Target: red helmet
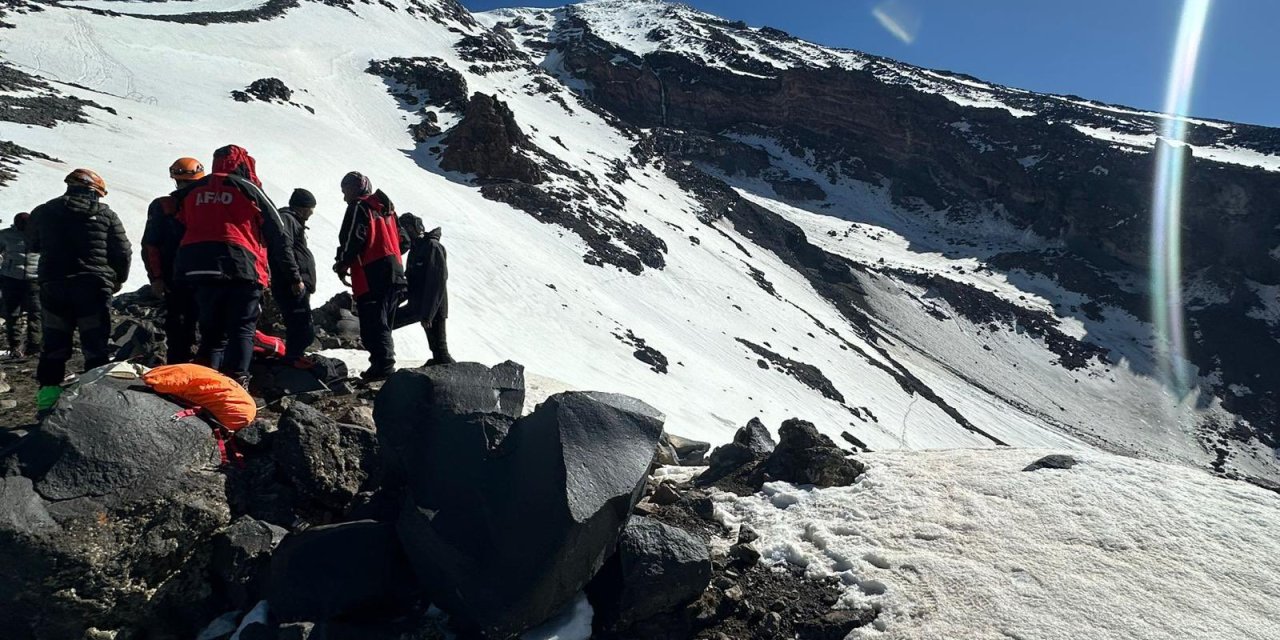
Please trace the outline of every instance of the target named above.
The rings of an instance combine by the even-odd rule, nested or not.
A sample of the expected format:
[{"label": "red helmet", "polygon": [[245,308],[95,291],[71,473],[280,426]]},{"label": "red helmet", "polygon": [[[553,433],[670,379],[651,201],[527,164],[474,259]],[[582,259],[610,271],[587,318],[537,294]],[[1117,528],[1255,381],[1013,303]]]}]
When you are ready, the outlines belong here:
[{"label": "red helmet", "polygon": [[204,167],[197,159],[189,157],[184,157],[176,160],[169,168],[169,174],[171,178],[177,181],[193,181],[201,179],[206,175]]},{"label": "red helmet", "polygon": [[105,181],[95,172],[90,169],[79,168],[72,171],[64,180],[65,183],[72,186],[87,187],[93,190],[100,196],[107,196],[107,189]]}]

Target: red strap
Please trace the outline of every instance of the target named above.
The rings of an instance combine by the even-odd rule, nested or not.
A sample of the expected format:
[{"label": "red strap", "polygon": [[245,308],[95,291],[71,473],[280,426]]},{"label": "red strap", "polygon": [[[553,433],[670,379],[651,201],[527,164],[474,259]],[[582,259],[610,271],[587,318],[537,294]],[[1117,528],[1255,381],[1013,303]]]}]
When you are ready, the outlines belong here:
[{"label": "red strap", "polygon": [[[233,437],[227,429],[210,416],[207,420],[210,424],[220,454],[221,464],[225,465],[232,462],[239,468],[245,468],[244,457],[235,445]],[[172,417],[173,421],[196,416],[204,409],[200,407],[191,407],[178,412]]]}]

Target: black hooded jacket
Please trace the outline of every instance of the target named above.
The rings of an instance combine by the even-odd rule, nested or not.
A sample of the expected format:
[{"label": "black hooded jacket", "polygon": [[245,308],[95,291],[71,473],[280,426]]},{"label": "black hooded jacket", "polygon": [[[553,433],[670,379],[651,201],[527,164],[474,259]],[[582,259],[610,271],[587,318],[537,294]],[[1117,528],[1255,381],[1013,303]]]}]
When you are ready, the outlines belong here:
[{"label": "black hooded jacket", "polygon": [[297,267],[301,280],[306,286],[308,292],[314,294],[316,290],[316,269],[314,256],[308,245],[305,222],[301,218],[290,206],[279,210],[281,222],[284,230],[290,239],[290,246],[292,250],[293,260]]},{"label": "black hooded jacket", "polygon": [[445,318],[448,314],[448,304],[447,283],[448,275],[446,251],[440,241],[443,232],[439,227],[413,241],[408,257],[406,272],[408,283],[407,303],[397,312],[397,325],[402,326],[421,321],[429,322],[437,318]]},{"label": "black hooded jacket", "polygon": [[43,285],[73,280],[99,281],[105,291],[114,292],[120,289],[128,277],[131,264],[131,246],[119,217],[92,190],[73,187],[64,195],[33,209],[27,229],[29,251],[41,253],[37,280]]}]

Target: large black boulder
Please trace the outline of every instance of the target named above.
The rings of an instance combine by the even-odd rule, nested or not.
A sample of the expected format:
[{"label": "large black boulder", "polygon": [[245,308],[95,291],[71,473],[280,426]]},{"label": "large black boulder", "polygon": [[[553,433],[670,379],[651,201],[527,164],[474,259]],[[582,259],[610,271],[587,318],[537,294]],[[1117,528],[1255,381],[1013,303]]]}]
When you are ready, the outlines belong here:
[{"label": "large black boulder", "polygon": [[347,509],[357,494],[363,490],[377,484],[381,473],[377,434],[365,427],[339,423],[312,407],[300,402],[292,402],[278,421],[278,429],[272,438],[273,455],[278,469],[301,494],[324,507],[341,513]]},{"label": "large black boulder", "polygon": [[384,385],[375,402],[374,417],[387,471],[392,482],[409,484],[420,507],[437,508],[445,502],[462,499],[474,489],[483,470],[482,462],[506,435],[511,425],[524,409],[524,367],[507,361],[492,368],[475,363],[460,363],[396,372]]},{"label": "large black boulder", "polygon": [[753,486],[758,489],[766,481],[784,481],[796,484],[806,484],[822,487],[845,486],[852,484],[866,469],[863,464],[851,458],[849,454],[835,445],[831,439],[819,433],[812,423],[794,418],[783,423],[779,430],[780,441],[776,448],[755,470],[752,476]]},{"label": "large black boulder", "polygon": [[716,448],[708,457],[708,469],[697,477],[697,483],[702,486],[715,484],[734,475],[745,467],[750,467],[761,461],[773,451],[776,445],[769,431],[758,418],[752,418],[748,424],[737,431],[732,442]]},{"label": "large black boulder", "polygon": [[66,392],[53,413],[32,433],[19,455],[28,457],[21,467],[24,475],[0,479],[0,628],[5,639],[81,638],[91,627],[116,637],[190,637],[207,618],[210,589],[201,576],[207,572],[209,541],[230,519],[216,446],[208,425],[196,418],[170,419],[181,408],[127,381],[105,378]]},{"label": "large black boulder", "polygon": [[[505,439],[481,458],[468,449],[455,457],[449,469],[474,480],[466,500],[439,500],[443,506],[428,509],[416,495],[407,501],[399,523],[400,537],[421,584],[434,601],[460,621],[486,637],[505,638],[545,621],[568,603],[585,585],[610,556],[640,494],[662,430],[662,416],[650,406],[631,398],[605,393],[571,392],[552,396],[529,415],[515,421]],[[497,406],[500,395],[495,388],[486,392],[490,407]],[[380,432],[387,413],[378,413]],[[450,446],[468,446],[453,439]],[[437,459],[449,460],[446,452]],[[411,495],[417,486],[410,481]]]},{"label": "large black boulder", "polygon": [[412,573],[403,553],[393,524],[367,520],[312,528],[287,536],[277,549],[271,561],[268,601],[274,618],[283,622],[303,621],[318,622],[339,617],[372,617],[395,614],[412,603],[417,593]]},{"label": "large black boulder", "polygon": [[619,543],[617,553],[588,586],[588,594],[595,610],[594,627],[602,632],[629,628],[639,622],[659,616],[674,619],[676,610],[699,598],[710,582],[713,570],[708,543],[687,532],[650,518],[635,516],[630,520]]}]

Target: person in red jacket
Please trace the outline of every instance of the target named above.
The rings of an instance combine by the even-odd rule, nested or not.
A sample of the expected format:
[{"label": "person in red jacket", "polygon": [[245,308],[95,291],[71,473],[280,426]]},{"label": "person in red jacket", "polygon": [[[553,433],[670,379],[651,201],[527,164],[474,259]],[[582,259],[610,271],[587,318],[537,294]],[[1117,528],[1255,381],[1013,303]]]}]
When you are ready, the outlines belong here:
[{"label": "person in red jacket", "polygon": [[174,193],[179,202],[176,218],[184,231],[175,260],[175,278],[193,286],[199,313],[200,344],[196,358],[247,386],[253,343],[263,290],[270,285],[273,276],[270,265],[275,267],[274,277],[299,296],[304,286],[290,248],[290,239],[271,200],[264,194],[256,173],[255,162],[245,149],[232,145],[215,151],[212,173]]},{"label": "person in red jacket", "polygon": [[153,294],[164,302],[165,315],[163,325],[167,348],[166,361],[169,365],[190,362],[194,355],[198,311],[192,287],[187,283],[175,280],[174,263],[183,234],[182,226],[176,219],[179,203],[174,194],[206,175],[204,165],[194,158],[184,157],[175,161],[168,170],[176,186],[174,192],[154,199],[148,208],[146,225],[141,243],[143,260]]},{"label": "person in red jacket", "polygon": [[401,257],[398,223],[393,203],[381,190],[374,191],[368,178],[357,172],[350,172],[340,181],[344,199],[348,204],[340,230],[339,243],[334,270],[345,284],[349,272],[360,324],[362,343],[370,355],[370,367],[361,377],[367,381],[386,379],[395,369],[395,356],[392,332],[396,309],[404,295],[406,283]]}]

